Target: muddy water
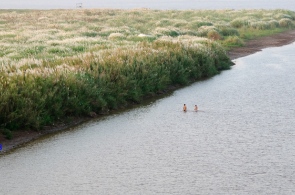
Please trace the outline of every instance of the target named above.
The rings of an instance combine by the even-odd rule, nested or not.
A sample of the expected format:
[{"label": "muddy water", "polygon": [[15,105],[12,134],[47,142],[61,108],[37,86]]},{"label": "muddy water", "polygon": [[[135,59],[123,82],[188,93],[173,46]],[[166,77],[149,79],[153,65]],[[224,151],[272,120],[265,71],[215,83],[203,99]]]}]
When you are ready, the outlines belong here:
[{"label": "muddy water", "polygon": [[[176,91],[169,96],[123,113],[117,114],[84,124],[69,131],[57,134],[45,139],[34,142],[7,155],[0,157],[0,194],[182,194],[295,194],[295,106],[294,102],[295,96],[295,43],[281,48],[271,48],[247,57],[236,59],[236,65],[232,69],[212,78]],[[188,112],[184,113],[180,110],[185,102],[188,107]],[[194,104],[198,104],[200,110],[196,112],[192,111]]]}]

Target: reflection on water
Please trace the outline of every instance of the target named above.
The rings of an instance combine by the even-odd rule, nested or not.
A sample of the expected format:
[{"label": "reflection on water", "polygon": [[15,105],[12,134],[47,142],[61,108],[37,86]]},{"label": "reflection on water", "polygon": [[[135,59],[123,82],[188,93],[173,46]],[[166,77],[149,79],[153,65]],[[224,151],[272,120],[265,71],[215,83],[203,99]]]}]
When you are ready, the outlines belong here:
[{"label": "reflection on water", "polygon": [[[71,131],[57,134],[47,139],[35,142],[8,155],[0,157],[0,194],[295,194],[295,143],[294,119],[295,109],[294,100],[295,94],[294,57],[295,43],[285,47],[268,49],[250,56],[236,60],[236,65],[232,69],[205,81],[199,82],[185,88],[178,90],[168,97],[132,110],[100,119],[80,126]],[[188,112],[182,113],[182,106],[185,102],[188,107]],[[193,108],[194,104],[198,104],[200,111],[194,113]]]}]

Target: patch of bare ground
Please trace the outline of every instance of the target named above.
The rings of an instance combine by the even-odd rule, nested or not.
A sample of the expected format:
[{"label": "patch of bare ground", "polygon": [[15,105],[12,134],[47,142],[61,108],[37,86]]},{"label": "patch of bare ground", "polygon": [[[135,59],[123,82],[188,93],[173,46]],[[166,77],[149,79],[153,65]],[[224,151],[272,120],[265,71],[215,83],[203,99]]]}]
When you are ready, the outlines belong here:
[{"label": "patch of bare ground", "polygon": [[279,47],[281,46],[290,44],[295,41],[295,30],[292,30],[288,31],[273,35],[265,37],[254,39],[247,42],[246,42],[245,46],[237,48],[235,48],[229,51],[228,54],[231,60],[232,60],[249,55],[257,52],[260,51],[265,48],[272,47]]}]

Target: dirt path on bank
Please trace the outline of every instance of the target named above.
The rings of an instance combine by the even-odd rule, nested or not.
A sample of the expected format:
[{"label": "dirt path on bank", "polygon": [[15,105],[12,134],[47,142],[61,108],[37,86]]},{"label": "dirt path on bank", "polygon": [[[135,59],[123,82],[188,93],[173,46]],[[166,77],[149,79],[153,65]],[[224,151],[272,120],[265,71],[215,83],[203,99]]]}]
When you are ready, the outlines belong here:
[{"label": "dirt path on bank", "polygon": [[[73,121],[66,124],[64,123],[59,123],[53,126],[47,127],[43,130],[39,132],[35,131],[22,131],[14,132],[14,139],[10,140],[5,139],[1,133],[0,136],[0,144],[2,144],[2,151],[0,151],[0,155],[11,151],[14,149],[19,147],[29,142],[37,139],[48,134],[64,130],[82,123],[91,119],[90,117],[86,118],[77,118],[70,120]],[[262,49],[270,47],[277,47],[289,44],[295,41],[295,30],[291,30],[289,31],[270,36],[261,38],[254,39],[247,42],[244,47],[236,48],[229,51],[228,54],[231,60],[232,60],[252,54],[262,50]]]},{"label": "dirt path on bank", "polygon": [[272,47],[277,47],[290,44],[295,41],[295,30],[291,30],[285,32],[274,35],[269,36],[255,39],[246,42],[245,46],[237,48],[235,48],[229,51],[228,54],[231,60],[232,60],[249,55],[257,52],[260,51],[265,48]]}]

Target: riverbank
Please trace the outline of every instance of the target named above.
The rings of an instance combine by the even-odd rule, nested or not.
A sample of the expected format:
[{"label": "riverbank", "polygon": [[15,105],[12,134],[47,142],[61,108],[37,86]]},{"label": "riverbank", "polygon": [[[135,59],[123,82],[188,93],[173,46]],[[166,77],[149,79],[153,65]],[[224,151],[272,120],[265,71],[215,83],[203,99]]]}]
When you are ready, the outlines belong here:
[{"label": "riverbank", "polygon": [[[83,118],[70,118],[67,123],[61,122],[56,124],[52,126],[47,126],[44,130],[40,131],[30,131],[30,130],[14,132],[14,137],[12,140],[8,140],[3,137],[3,135],[0,135],[0,142],[3,148],[0,154],[4,154],[29,142],[37,139],[43,136],[53,133],[61,131],[80,124],[89,120],[91,120],[91,117],[85,117]],[[230,59],[232,60],[252,54],[261,50],[262,49],[270,47],[277,47],[289,44],[295,41],[295,30],[290,30],[292,31],[288,31],[274,35],[266,37],[251,40],[246,42],[245,46],[233,49],[228,52]]]},{"label": "riverbank", "polygon": [[265,37],[263,37],[251,40],[247,42],[246,42],[245,46],[235,48],[229,51],[228,54],[231,60],[232,60],[252,54],[260,51],[265,48],[272,47],[279,47],[281,46],[290,44],[295,41],[295,30],[291,30],[289,31],[288,31],[273,35]]}]

